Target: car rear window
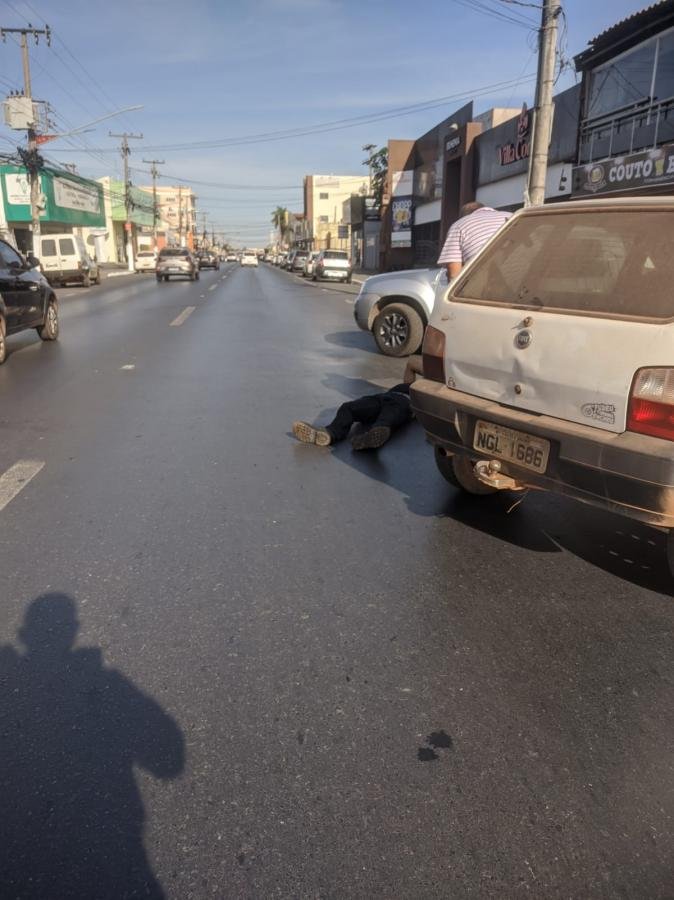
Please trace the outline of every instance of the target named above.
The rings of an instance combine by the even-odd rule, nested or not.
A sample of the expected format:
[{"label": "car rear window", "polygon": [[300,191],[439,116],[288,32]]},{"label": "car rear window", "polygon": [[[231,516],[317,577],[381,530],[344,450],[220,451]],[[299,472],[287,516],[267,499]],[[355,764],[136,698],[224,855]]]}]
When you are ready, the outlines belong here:
[{"label": "car rear window", "polygon": [[139,258],[149,258],[154,257],[154,253],[152,252],[151,252],[142,251],[137,254]]},{"label": "car rear window", "polygon": [[165,248],[160,251],[160,257],[167,257],[188,256],[188,251],[183,248]]},{"label": "car rear window", "polygon": [[674,317],[674,296],[671,290],[673,277],[671,232],[674,225],[674,212],[665,210],[627,210],[623,208],[586,213],[574,211],[528,215],[514,221],[481,256],[472,270],[458,283],[454,293],[456,299],[500,303],[517,307],[575,312],[597,315],[666,319]]},{"label": "car rear window", "polygon": [[344,251],[324,251],[323,256],[324,259],[329,259],[348,260],[348,253]]},{"label": "car rear window", "polygon": [[61,255],[70,255],[74,254],[75,250],[74,241],[70,238],[60,238],[59,241],[59,250]]},{"label": "car rear window", "polygon": [[300,258],[307,258],[308,256],[308,252],[306,251],[297,251],[295,254],[295,259]]},{"label": "car rear window", "polygon": [[56,245],[56,241],[52,239],[42,239],[42,255],[45,257],[52,257],[57,255]]}]

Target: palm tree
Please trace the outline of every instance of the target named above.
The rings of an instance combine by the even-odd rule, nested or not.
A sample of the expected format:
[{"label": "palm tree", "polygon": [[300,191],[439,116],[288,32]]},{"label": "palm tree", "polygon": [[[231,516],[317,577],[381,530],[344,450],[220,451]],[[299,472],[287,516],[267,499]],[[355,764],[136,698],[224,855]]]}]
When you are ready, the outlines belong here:
[{"label": "palm tree", "polygon": [[289,213],[287,209],[278,205],[273,212],[271,218],[273,224],[278,230],[282,241],[284,241],[289,229]]}]

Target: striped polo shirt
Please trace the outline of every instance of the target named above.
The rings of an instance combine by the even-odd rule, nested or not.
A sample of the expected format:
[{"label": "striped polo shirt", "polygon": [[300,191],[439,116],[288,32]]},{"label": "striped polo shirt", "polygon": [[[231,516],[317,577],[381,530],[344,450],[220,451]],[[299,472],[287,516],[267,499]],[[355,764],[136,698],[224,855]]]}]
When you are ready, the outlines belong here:
[{"label": "striped polo shirt", "polygon": [[456,221],[449,229],[446,240],[438,260],[438,264],[445,265],[451,262],[466,263],[479,252],[488,241],[502,226],[512,214],[508,212],[498,211],[488,207],[482,207]]}]

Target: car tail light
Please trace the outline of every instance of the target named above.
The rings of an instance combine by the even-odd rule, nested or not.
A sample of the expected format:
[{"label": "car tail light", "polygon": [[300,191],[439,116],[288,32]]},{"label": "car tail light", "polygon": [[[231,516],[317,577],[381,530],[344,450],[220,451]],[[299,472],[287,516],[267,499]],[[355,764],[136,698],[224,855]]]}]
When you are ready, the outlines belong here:
[{"label": "car tail light", "polygon": [[674,368],[643,368],[636,373],[631,391],[626,428],[630,431],[670,440],[674,440]]},{"label": "car tail light", "polygon": [[422,349],[423,363],[423,374],[424,378],[445,384],[445,370],[444,366],[445,344],[445,334],[441,331],[429,325],[425,331]]}]

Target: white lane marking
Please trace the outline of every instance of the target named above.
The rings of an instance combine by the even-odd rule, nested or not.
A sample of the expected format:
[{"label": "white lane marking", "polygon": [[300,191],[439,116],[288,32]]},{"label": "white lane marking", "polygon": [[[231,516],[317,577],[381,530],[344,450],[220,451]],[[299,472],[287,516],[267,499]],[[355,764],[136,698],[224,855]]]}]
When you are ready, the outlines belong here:
[{"label": "white lane marking", "polygon": [[212,291],[216,289],[217,285],[218,284],[213,284],[207,289],[210,291]]},{"label": "white lane marking", "polygon": [[178,326],[182,325],[191,314],[195,311],[196,307],[192,306],[187,306],[170,324],[170,326]]},{"label": "white lane marking", "polygon": [[130,371],[135,369],[135,364],[126,364],[122,366],[121,365],[121,370],[126,371]]},{"label": "white lane marking", "polygon": [[29,460],[20,460],[4,473],[0,478],[0,511],[4,509],[11,501],[41,470],[45,466],[45,461]]},{"label": "white lane marking", "polygon": [[205,294],[201,294],[200,296],[200,300],[201,299],[205,298]]},{"label": "white lane marking", "polygon": [[354,301],[351,299],[347,298],[343,298],[344,302],[348,304],[353,305]]}]

